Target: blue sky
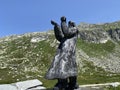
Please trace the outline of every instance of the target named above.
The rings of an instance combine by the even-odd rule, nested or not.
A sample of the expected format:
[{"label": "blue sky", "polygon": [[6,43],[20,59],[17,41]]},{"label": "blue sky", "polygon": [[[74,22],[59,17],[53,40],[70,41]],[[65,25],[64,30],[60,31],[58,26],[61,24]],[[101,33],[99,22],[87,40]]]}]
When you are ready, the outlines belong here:
[{"label": "blue sky", "polygon": [[2,37],[15,34],[22,34],[30,32],[39,32],[46,31],[52,29],[53,29],[53,27],[50,23],[50,21],[51,19],[57,21],[59,24],[60,22],[60,17],[62,16],[66,16],[67,18],[67,20],[72,20],[78,24],[81,22],[94,23],[99,23],[112,22],[120,20],[120,0],[0,0],[0,37]]}]

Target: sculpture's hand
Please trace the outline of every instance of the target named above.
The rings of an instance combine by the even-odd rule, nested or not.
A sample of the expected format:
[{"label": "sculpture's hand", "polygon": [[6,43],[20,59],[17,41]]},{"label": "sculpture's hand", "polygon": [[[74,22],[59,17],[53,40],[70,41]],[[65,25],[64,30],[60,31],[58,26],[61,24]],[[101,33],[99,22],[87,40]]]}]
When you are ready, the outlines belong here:
[{"label": "sculpture's hand", "polygon": [[55,21],[51,20],[51,24],[53,25],[57,25],[57,23]]}]

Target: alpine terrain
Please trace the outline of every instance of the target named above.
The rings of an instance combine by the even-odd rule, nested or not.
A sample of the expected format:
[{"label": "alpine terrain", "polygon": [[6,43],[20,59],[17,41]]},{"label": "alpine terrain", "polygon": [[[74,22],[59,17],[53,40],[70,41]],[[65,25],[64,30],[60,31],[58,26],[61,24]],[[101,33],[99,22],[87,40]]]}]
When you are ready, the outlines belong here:
[{"label": "alpine terrain", "polygon": [[[53,30],[50,30],[46,32],[36,32],[19,35],[5,36],[7,37],[0,38],[0,84],[7,83],[13,83],[19,81],[33,79],[37,79],[41,80],[46,87],[53,87],[56,81],[52,80],[48,80],[44,79],[44,76],[50,65],[56,52],[59,42],[55,39]],[[99,24],[95,24],[81,23],[78,25],[79,33],[77,47],[76,52],[77,50],[76,57],[77,57],[78,71],[79,75],[78,76],[78,83],[81,84],[92,84],[112,82],[120,82],[120,21],[116,21],[118,22]]]}]

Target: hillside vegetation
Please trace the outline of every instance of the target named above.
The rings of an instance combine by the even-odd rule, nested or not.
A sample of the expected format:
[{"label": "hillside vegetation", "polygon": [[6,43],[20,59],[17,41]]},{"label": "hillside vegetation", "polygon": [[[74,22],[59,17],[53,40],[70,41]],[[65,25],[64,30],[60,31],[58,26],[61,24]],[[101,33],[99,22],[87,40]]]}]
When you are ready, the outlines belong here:
[{"label": "hillside vegetation", "polygon": [[[50,31],[49,32],[39,33],[41,32],[22,34],[24,35],[16,35],[5,37],[0,39],[0,84],[7,83],[13,83],[18,81],[37,78],[44,82],[44,86],[51,87],[57,82],[53,80],[48,80],[44,79],[44,76],[49,67],[56,52],[57,47],[59,43],[55,38],[53,33],[54,32]],[[97,83],[101,83],[117,81],[120,82],[120,54],[119,56],[120,50],[120,22],[113,22],[115,23],[95,24],[83,24],[78,25],[79,32],[79,36],[77,45],[76,54],[78,67],[78,71],[79,75],[78,76],[78,80],[79,84]]]}]

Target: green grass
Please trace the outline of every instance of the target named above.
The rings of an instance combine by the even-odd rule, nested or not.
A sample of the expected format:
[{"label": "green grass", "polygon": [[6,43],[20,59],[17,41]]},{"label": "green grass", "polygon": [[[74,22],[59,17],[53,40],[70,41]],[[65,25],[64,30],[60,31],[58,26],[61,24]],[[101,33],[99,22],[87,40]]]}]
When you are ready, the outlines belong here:
[{"label": "green grass", "polygon": [[57,82],[57,80],[48,80],[44,78],[39,78],[39,80],[43,82],[43,86],[47,87],[48,88],[53,88],[54,86]]},{"label": "green grass", "polygon": [[84,41],[80,39],[78,39],[77,47],[82,49],[86,54],[87,52],[87,55],[95,57],[105,56],[109,53],[113,52],[115,47],[115,44],[113,42],[109,41],[108,41],[105,43],[101,43],[97,44],[95,43],[91,43]]},{"label": "green grass", "polygon": [[83,69],[84,67],[87,68],[84,73],[80,72],[79,71],[78,80],[79,84],[92,84],[97,83],[95,84],[100,83],[115,82],[118,82],[116,81],[120,82],[120,74],[116,74],[104,71],[102,68],[95,66],[94,66],[92,62],[84,61],[85,65],[84,65]]},{"label": "green grass", "polygon": [[120,90],[120,86],[116,87],[110,86],[109,87],[105,87],[105,90]]}]

